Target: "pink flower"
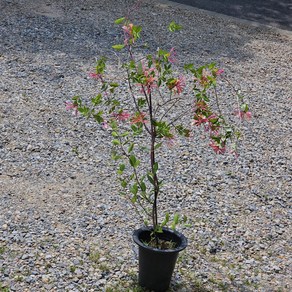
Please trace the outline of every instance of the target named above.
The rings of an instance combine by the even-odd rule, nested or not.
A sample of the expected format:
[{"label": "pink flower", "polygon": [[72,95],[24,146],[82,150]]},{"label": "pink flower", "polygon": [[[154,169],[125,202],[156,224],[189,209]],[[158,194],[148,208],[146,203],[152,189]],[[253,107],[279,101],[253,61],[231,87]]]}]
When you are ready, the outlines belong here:
[{"label": "pink flower", "polygon": [[122,28],[124,32],[127,36],[132,36],[133,32],[133,24],[131,23],[129,24],[122,27]]},{"label": "pink flower", "polygon": [[144,113],[137,113],[136,115],[131,118],[131,124],[142,123],[144,124],[148,121],[145,118],[146,114]]},{"label": "pink flower", "polygon": [[195,109],[196,111],[200,110],[201,111],[205,111],[209,110],[209,108],[206,102],[204,101],[200,101],[195,104]]},{"label": "pink flower", "polygon": [[101,124],[102,128],[105,129],[109,129],[112,128],[108,125],[107,121],[103,121]]},{"label": "pink flower", "polygon": [[213,140],[212,139],[209,145],[214,150],[216,154],[224,154],[226,152],[226,148],[225,145],[222,146],[217,143]]},{"label": "pink flower", "polygon": [[69,102],[67,101],[65,102],[66,106],[66,110],[73,110],[72,115],[73,115],[77,116],[78,114],[78,105],[75,103]]},{"label": "pink flower", "polygon": [[202,86],[206,86],[209,82],[209,80],[206,76],[202,76],[200,80],[201,81],[199,81]]},{"label": "pink flower", "polygon": [[121,121],[125,121],[129,119],[130,118],[130,114],[127,112],[121,111],[123,112],[117,113],[112,113],[112,115],[117,119],[115,120]]},{"label": "pink flower", "polygon": [[178,94],[181,94],[183,91],[186,84],[185,82],[185,78],[184,76],[180,76],[176,81],[175,87]]},{"label": "pink flower", "polygon": [[245,113],[245,117],[247,120],[251,120],[252,116],[251,111],[250,113],[249,111]]},{"label": "pink flower", "polygon": [[143,83],[139,83],[139,84],[142,88],[141,91],[143,92],[145,86],[147,90],[147,93],[150,94],[150,93],[153,88],[157,88],[156,78],[152,72],[156,71],[155,70],[154,68],[146,69],[144,65],[142,63],[143,69],[143,74],[145,78],[144,77]]},{"label": "pink flower", "polygon": [[209,120],[208,118],[203,115],[199,115],[197,113],[194,117],[194,123],[196,126],[200,126],[200,125],[208,122]]},{"label": "pink flower", "polygon": [[224,73],[224,70],[223,69],[219,69],[214,73],[218,76]]},{"label": "pink flower", "polygon": [[146,79],[145,80],[146,86],[149,87],[157,87],[156,83],[155,85],[156,78],[154,76],[148,75],[145,74]]},{"label": "pink flower", "polygon": [[96,79],[100,79],[101,81],[102,75],[100,74],[95,73],[91,72],[87,75],[91,78]]},{"label": "pink flower", "polygon": [[122,28],[124,32],[124,45],[128,45],[130,38],[132,42],[134,42],[133,33],[133,24],[130,23],[130,24],[123,26]]},{"label": "pink flower", "polygon": [[234,113],[238,118],[244,120],[249,120],[247,121],[251,120],[252,116],[251,112],[247,111],[247,112],[239,110],[236,110]]},{"label": "pink flower", "polygon": [[172,48],[171,48],[168,54],[168,61],[171,63],[176,63],[177,61],[177,57],[176,59],[177,54],[174,47]]}]

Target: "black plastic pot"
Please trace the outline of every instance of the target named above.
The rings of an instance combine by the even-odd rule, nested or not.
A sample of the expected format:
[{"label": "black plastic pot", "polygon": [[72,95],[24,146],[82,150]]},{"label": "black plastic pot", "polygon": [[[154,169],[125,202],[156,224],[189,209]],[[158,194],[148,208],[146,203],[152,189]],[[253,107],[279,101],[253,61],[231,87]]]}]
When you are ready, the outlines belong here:
[{"label": "black plastic pot", "polygon": [[174,242],[176,243],[176,249],[171,249],[163,250],[155,248],[148,246],[143,243],[149,241],[151,232],[152,230],[149,228],[141,228],[134,231],[133,235],[133,239],[135,243],[139,245],[139,285],[153,291],[158,292],[166,291],[169,287],[171,279],[176,262],[179,252],[186,248],[187,244],[187,240],[184,235],[176,231],[167,228],[163,228],[163,233],[159,233],[158,236],[161,239]]}]

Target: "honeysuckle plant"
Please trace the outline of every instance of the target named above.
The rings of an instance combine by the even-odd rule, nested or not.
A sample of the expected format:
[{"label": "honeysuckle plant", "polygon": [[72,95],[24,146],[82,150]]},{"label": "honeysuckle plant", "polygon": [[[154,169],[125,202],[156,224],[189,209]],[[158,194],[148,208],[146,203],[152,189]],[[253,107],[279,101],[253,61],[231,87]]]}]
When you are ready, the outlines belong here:
[{"label": "honeysuckle plant", "polygon": [[[127,196],[145,221],[153,227],[154,235],[162,231],[162,227],[171,225],[174,230],[178,223],[185,222],[187,218],[180,215],[170,216],[168,212],[162,216],[158,209],[158,200],[163,188],[163,182],[160,177],[160,160],[161,148],[165,143],[169,146],[174,145],[178,135],[195,142],[194,133],[201,127],[205,136],[209,140],[207,144],[218,154],[232,153],[237,155],[237,144],[241,137],[239,127],[243,120],[252,118],[248,107],[239,91],[225,78],[223,70],[217,67],[215,63],[206,64],[198,68],[193,64],[186,64],[180,69],[175,48],[158,49],[152,54],[141,55],[142,44],[140,38],[142,30],[141,26],[136,26],[128,18],[120,18],[114,22],[122,28],[123,42],[112,46],[116,53],[122,55],[115,69],[116,80],[107,71],[107,62],[112,61],[103,56],[97,61],[94,72],[90,73],[90,77],[96,80],[96,95],[89,100],[84,100],[79,96],[75,96],[71,102],[67,102],[66,108],[72,110],[74,114],[81,113],[84,117],[93,119],[112,135],[112,159],[117,162],[117,173],[122,195]],[[223,113],[221,101],[226,105],[231,95],[219,96],[225,92],[219,89],[225,84],[233,94],[232,108],[228,119]],[[170,33],[182,29],[177,23],[173,22],[168,26]]]}]

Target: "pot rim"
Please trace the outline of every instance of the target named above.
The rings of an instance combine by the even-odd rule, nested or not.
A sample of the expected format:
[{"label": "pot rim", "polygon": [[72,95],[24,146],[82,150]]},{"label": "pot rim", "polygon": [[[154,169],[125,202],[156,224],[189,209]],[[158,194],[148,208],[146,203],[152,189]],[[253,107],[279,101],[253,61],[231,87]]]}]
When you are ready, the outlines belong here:
[{"label": "pot rim", "polygon": [[179,242],[179,246],[174,249],[166,249],[164,250],[153,247],[148,246],[143,243],[139,238],[142,233],[154,231],[152,227],[142,227],[133,231],[133,239],[136,244],[140,247],[142,247],[151,250],[163,253],[170,253],[179,252],[186,248],[188,243],[187,238],[181,233],[175,230],[166,227],[162,227],[164,233],[165,232],[171,234],[176,237],[179,238],[180,244]]}]

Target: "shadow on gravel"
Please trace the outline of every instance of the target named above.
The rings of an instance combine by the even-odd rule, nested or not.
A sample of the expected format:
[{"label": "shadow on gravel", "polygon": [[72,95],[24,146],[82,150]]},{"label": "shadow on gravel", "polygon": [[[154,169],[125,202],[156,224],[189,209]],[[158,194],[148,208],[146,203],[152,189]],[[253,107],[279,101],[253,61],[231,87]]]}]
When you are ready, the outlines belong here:
[{"label": "shadow on gravel", "polygon": [[96,25],[89,20],[84,19],[80,19],[78,21],[72,21],[60,18],[55,18],[50,16],[34,14],[30,15],[20,14],[18,10],[14,15],[0,22],[1,32],[2,51],[6,52],[17,51],[32,53],[54,54],[54,52],[70,54],[75,56],[91,58],[97,54],[96,47],[91,47],[95,43],[99,43],[102,48],[101,39],[101,33],[106,33],[100,31]]},{"label": "shadow on gravel", "polygon": [[[0,48],[2,52],[11,53],[16,52],[36,54],[47,54],[62,53],[74,58],[74,60],[92,60],[99,55],[103,55],[112,45],[121,41],[121,29],[113,24],[114,19],[109,19],[107,11],[102,9],[98,3],[94,6],[86,6],[87,1],[69,11],[54,9],[53,4],[28,10],[23,9],[23,5],[8,1],[1,5],[2,15],[0,19],[0,29],[1,41]],[[239,61],[252,58],[249,51],[244,50],[244,45],[257,33],[254,27],[252,33],[246,32],[240,35],[237,34],[238,29],[235,24],[230,23],[223,31],[218,30],[216,20],[208,26],[208,19],[193,19],[194,30],[188,28],[190,19],[181,17],[182,24],[185,29],[185,43],[170,43],[166,41],[166,46],[174,45],[184,56],[188,55],[204,62],[224,57],[235,58]],[[152,18],[147,17],[147,9],[149,12],[149,5],[141,8],[140,19],[145,17],[143,28],[145,39],[151,39],[148,43],[150,47],[155,48],[162,45],[160,40],[164,40],[163,33],[152,34],[157,29],[152,22]],[[153,17],[160,19],[160,15],[163,11],[157,13],[158,4],[153,4]],[[161,19],[161,28],[166,27],[173,18],[166,19]]]},{"label": "shadow on gravel", "polygon": [[172,0],[175,2],[190,5],[198,8],[215,12],[239,18],[257,22],[268,25],[280,28],[286,30],[292,31],[292,4],[291,0],[283,0],[279,1],[275,0],[268,0],[264,1],[260,0],[242,0],[238,1],[234,0],[211,0],[207,1],[203,0]]}]

